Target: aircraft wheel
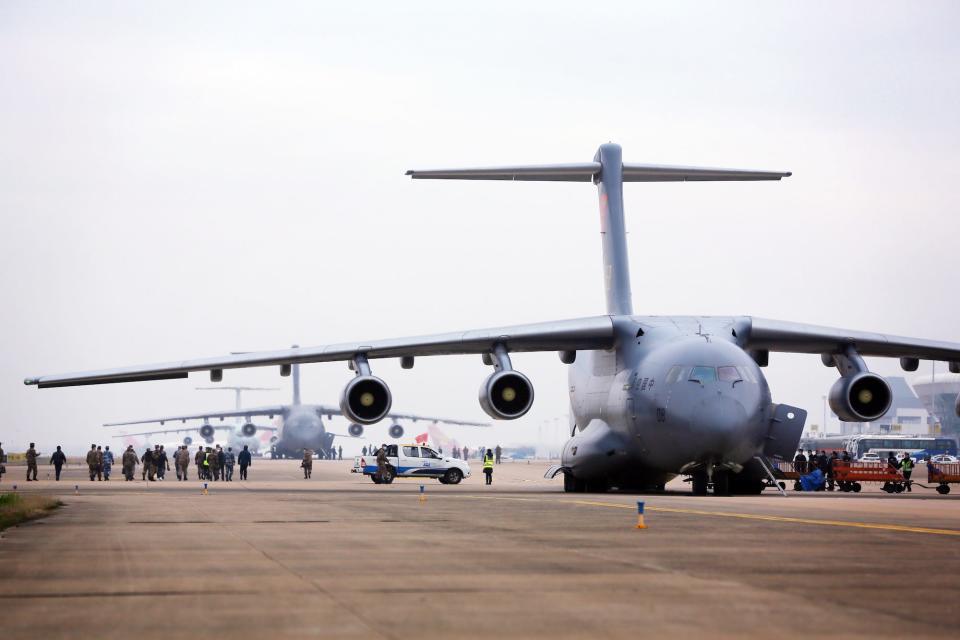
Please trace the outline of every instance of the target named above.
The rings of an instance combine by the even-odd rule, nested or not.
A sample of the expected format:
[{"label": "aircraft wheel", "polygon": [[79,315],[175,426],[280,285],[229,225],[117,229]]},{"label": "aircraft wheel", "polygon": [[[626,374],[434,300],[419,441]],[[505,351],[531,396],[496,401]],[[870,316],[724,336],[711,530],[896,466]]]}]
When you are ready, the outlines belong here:
[{"label": "aircraft wheel", "polygon": [[948,494],[950,491],[950,486],[947,484],[940,484],[936,489],[939,494],[944,495]]},{"label": "aircraft wheel", "polygon": [[584,481],[578,479],[568,472],[569,473],[564,473],[564,492],[584,492],[586,488]]},{"label": "aircraft wheel", "polygon": [[714,474],[713,493],[716,496],[727,496],[731,495],[730,486],[730,476],[728,472],[718,472]]},{"label": "aircraft wheel", "polygon": [[700,496],[705,496],[707,493],[707,479],[705,473],[697,473],[692,476],[692,483],[691,481],[693,495]]},{"label": "aircraft wheel", "polygon": [[855,482],[852,487],[853,491],[857,493],[861,492],[862,488],[862,486],[859,482]]},{"label": "aircraft wheel", "polygon": [[455,468],[449,469],[441,480],[446,482],[444,484],[451,484],[455,485],[460,483],[463,478],[463,473],[459,469]]}]

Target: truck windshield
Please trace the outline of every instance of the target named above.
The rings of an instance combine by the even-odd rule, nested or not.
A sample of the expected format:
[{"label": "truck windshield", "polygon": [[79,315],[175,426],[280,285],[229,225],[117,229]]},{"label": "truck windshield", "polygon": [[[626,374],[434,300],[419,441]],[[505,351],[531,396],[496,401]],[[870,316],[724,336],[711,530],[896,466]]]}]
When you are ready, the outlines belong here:
[{"label": "truck windshield", "polygon": [[432,450],[432,449],[424,447],[422,450],[421,457],[426,458],[439,459],[441,457]]}]

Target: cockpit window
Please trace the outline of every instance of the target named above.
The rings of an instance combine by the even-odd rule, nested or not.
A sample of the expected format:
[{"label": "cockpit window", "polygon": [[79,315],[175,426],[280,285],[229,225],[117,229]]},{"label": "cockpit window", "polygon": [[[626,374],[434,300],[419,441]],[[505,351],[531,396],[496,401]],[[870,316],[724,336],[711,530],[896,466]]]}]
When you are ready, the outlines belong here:
[{"label": "cockpit window", "polygon": [[756,377],[750,367],[742,366],[737,368],[743,380],[745,380],[751,383],[757,383],[758,381]]},{"label": "cockpit window", "polygon": [[734,366],[722,366],[718,368],[718,377],[721,382],[733,382],[742,381],[743,379],[737,368]]},{"label": "cockpit window", "polygon": [[702,383],[716,381],[717,377],[717,373],[715,367],[703,366],[696,366],[693,367],[688,379],[689,381]]},{"label": "cockpit window", "polygon": [[684,371],[690,368],[677,365],[672,367],[666,376],[665,383],[669,384],[678,382],[684,378]]}]

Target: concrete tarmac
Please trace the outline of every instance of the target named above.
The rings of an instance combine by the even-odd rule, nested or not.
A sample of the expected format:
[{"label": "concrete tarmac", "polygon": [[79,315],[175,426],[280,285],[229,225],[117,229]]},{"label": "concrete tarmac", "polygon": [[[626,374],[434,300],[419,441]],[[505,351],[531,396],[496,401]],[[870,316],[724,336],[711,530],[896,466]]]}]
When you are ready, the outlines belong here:
[{"label": "concrete tarmac", "polygon": [[[860,494],[799,494],[725,498],[693,497],[676,481],[664,495],[564,494],[561,482],[542,479],[546,464],[506,463],[495,468],[495,485],[486,488],[479,472],[457,487],[425,480],[426,501],[418,500],[420,481],[402,479],[386,487],[349,473],[349,462],[315,462],[312,480],[304,480],[296,462],[255,460],[249,482],[211,483],[206,496],[195,478],[179,483],[170,473],[163,482],[90,482],[79,467],[66,470],[63,481],[22,482],[19,468],[8,465],[0,490],[38,491],[60,496],[67,505],[50,517],[5,531],[0,542],[0,634],[5,638],[132,638],[220,636],[234,638],[370,637],[375,638],[518,638],[675,636],[746,637],[808,637],[825,633],[850,637],[957,637],[958,623],[954,607],[960,595],[960,505],[956,492],[943,497],[930,490],[890,496],[870,487]],[[636,500],[645,500],[647,530],[636,530]]]}]

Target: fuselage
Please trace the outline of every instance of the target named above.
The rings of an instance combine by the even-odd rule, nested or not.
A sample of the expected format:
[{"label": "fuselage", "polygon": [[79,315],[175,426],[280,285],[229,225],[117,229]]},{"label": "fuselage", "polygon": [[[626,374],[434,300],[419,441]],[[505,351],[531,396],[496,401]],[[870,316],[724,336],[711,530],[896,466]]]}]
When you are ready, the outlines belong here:
[{"label": "fuselage", "polygon": [[580,478],[605,478],[622,485],[660,485],[676,474],[698,467],[725,465],[734,468],[747,462],[762,449],[769,427],[772,408],[769,387],[754,359],[736,343],[734,318],[698,318],[615,316],[616,346],[610,351],[580,351],[569,371],[569,382],[573,436],[563,450],[563,465]]}]

